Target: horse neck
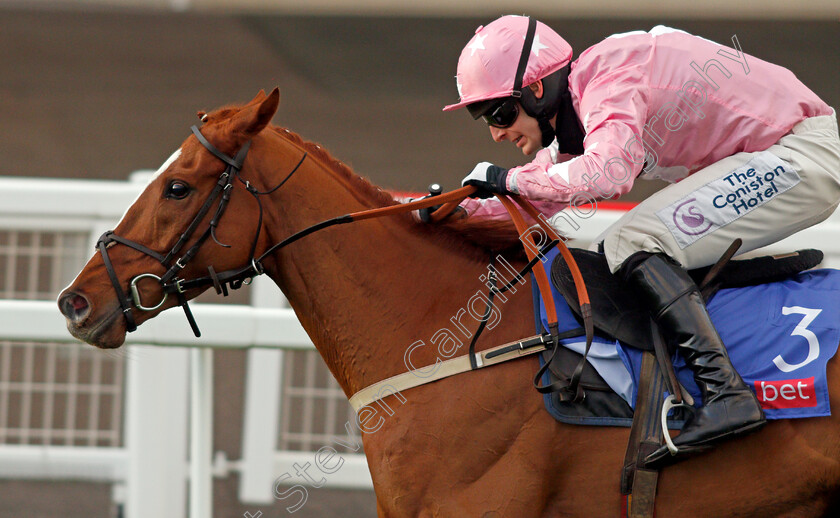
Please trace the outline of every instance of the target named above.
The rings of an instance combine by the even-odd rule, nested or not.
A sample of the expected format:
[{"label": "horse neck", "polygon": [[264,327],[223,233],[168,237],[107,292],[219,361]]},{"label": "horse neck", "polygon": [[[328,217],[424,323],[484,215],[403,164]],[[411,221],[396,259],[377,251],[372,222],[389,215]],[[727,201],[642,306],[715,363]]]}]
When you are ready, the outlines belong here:
[{"label": "horse neck", "polygon": [[[266,261],[267,271],[284,293],[305,329],[348,397],[368,385],[407,370],[404,358],[407,349],[419,340],[428,341],[434,331],[450,324],[450,319],[482,285],[479,279],[487,264],[427,230],[419,228],[404,217],[395,216],[341,225],[320,231],[290,245]],[[294,179],[273,195],[272,202],[263,204],[267,208],[265,229],[271,241],[277,242],[297,231],[324,220],[381,204],[373,190],[348,177],[325,160],[312,157],[306,160]],[[434,347],[424,347],[411,357],[418,368],[435,362]],[[267,160],[268,164],[284,163],[277,160]]]}]

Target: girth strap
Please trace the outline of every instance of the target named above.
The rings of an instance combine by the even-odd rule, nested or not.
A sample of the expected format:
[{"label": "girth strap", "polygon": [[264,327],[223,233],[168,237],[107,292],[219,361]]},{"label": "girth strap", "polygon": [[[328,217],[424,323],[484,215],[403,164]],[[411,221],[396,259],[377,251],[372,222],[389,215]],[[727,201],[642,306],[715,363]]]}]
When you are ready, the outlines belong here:
[{"label": "girth strap", "polygon": [[[449,377],[474,370],[467,354],[458,357],[438,362],[431,366],[425,366],[411,371],[396,375],[363,388],[351,396],[349,400],[353,409],[358,412],[361,408],[397,392],[420,386]],[[477,368],[483,368],[544,351],[552,345],[552,338],[544,334],[531,337],[498,346],[476,353]],[[562,339],[580,335],[581,329],[576,329],[559,334],[557,338]]]}]

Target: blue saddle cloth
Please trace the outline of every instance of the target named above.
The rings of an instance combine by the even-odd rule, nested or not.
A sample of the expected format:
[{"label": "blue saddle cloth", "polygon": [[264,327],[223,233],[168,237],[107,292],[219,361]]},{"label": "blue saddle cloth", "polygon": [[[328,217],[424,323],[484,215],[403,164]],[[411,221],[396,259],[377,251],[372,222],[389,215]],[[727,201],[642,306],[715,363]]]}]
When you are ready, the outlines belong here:
[{"label": "blue saddle cloth", "polygon": [[[783,281],[741,288],[720,290],[708,304],[709,314],[726,346],[733,364],[744,380],[756,393],[768,419],[799,418],[831,415],[825,365],[836,353],[840,339],[840,270],[822,269],[804,272]],[[592,365],[615,391],[634,407],[641,363],[642,352],[609,338],[596,336],[589,358]],[[552,287],[560,330],[572,329],[581,326],[559,292]],[[677,353],[673,358],[677,377],[700,405],[700,393],[691,372]],[[564,340],[564,345],[577,352],[582,352],[585,339],[580,337]],[[543,265],[549,275],[552,262],[558,251],[546,255]],[[547,326],[546,311],[540,299],[539,314],[543,327]],[[545,397],[546,405],[550,405],[550,399]]]}]

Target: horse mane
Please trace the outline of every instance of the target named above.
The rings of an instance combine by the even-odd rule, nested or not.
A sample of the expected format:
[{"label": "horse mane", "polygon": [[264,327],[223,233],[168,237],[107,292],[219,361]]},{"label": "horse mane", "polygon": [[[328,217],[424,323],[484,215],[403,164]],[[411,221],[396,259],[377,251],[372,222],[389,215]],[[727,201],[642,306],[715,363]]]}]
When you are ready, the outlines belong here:
[{"label": "horse mane", "polygon": [[[488,251],[497,252],[513,252],[517,255],[522,252],[518,231],[510,220],[484,220],[468,218],[455,219],[439,224],[428,224],[417,221],[410,213],[392,216],[398,218],[414,232],[428,234],[450,244],[454,247],[463,250],[466,246],[471,246],[482,260],[486,260]],[[396,205],[400,203],[392,194],[373,184],[367,179],[357,174],[347,165],[333,157],[324,147],[309,141],[288,129],[275,126],[268,126],[277,134],[306,150],[310,157],[314,158],[329,166],[333,172],[350,185],[359,196],[366,200],[374,207],[382,207]]]}]

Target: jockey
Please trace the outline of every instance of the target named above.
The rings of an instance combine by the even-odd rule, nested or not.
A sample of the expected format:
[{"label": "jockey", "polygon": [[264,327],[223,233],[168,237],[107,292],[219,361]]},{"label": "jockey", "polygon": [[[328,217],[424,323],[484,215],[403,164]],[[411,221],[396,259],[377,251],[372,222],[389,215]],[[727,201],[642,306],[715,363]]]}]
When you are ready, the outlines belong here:
[{"label": "jockey", "polygon": [[[568,217],[580,205],[615,198],[629,191],[637,178],[658,178],[672,183],[631,210],[595,240],[613,273],[620,276],[638,292],[671,346],[675,346],[693,372],[705,404],[690,417],[674,442],[680,455],[702,451],[718,440],[759,429],[766,420],[756,396],[732,367],[725,347],[711,322],[699,290],[685,270],[712,265],[736,238],[743,239],[742,253],[768,245],[828,218],[840,201],[840,142],[835,111],[804,86],[790,71],[743,53],[735,35],[732,48],[667,27],[614,35],[586,50],[573,62],[571,46],[548,26],[527,17],[505,16],[478,30],[460,54],[457,70],[458,103],[444,107],[445,112],[465,106],[474,119],[483,118],[495,142],[510,141],[526,155],[537,154],[529,164],[507,169],[482,161],[461,183],[480,187],[476,197],[461,204],[468,217],[497,218],[508,217],[494,193],[516,193],[532,201],[544,214]],[[649,466],[663,465],[671,460],[664,446],[646,458]]]}]

